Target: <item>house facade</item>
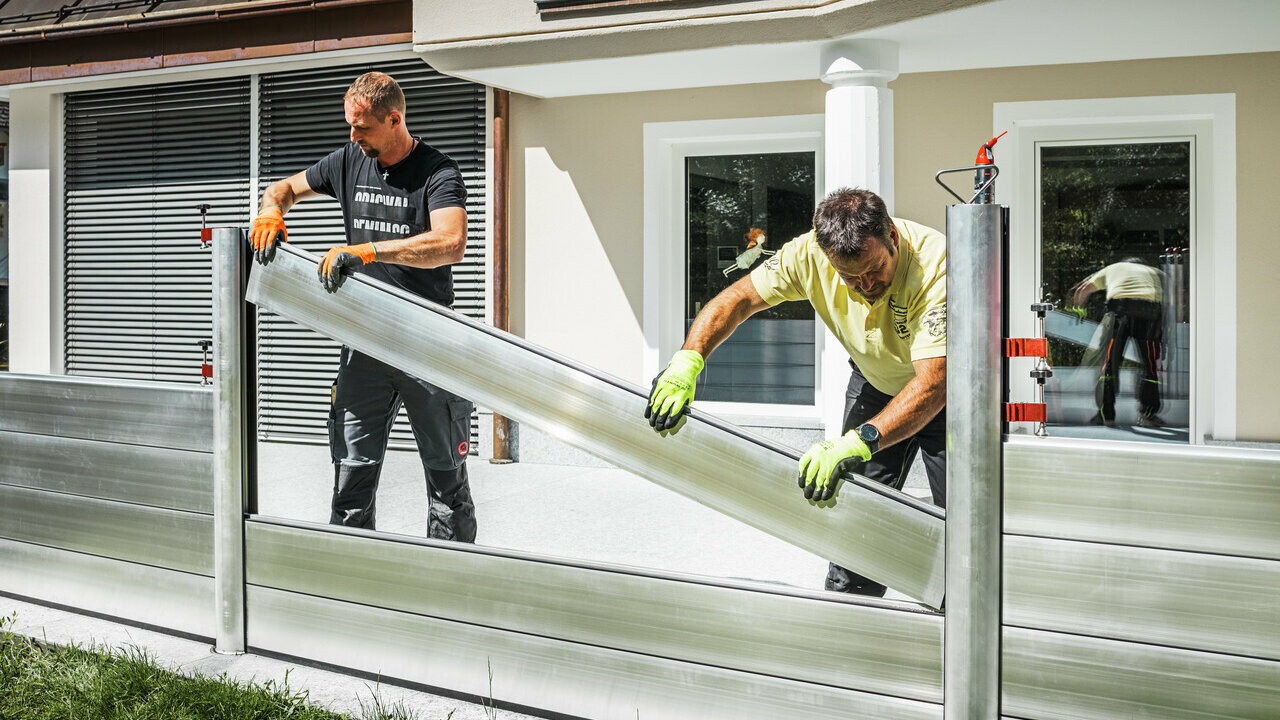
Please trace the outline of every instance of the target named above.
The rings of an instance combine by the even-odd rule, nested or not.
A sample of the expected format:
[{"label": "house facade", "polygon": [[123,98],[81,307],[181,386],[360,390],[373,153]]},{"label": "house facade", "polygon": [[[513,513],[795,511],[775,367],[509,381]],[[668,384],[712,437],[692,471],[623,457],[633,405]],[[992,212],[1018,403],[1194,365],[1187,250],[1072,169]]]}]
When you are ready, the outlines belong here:
[{"label": "house facade", "polygon": [[[1275,251],[1266,239],[1275,217],[1264,192],[1275,172],[1265,158],[1273,128],[1276,7],[1245,1],[1211,9],[1188,2],[1062,4],[1029,0],[986,2],[506,2],[415,4],[415,51],[441,71],[512,91],[512,327],[527,338],[640,383],[648,383],[678,346],[698,305],[736,276],[718,278],[746,246],[745,233],[763,222],[773,248],[807,228],[804,213],[784,200],[790,192],[814,196],[846,184],[880,191],[895,215],[942,229],[948,196],[933,180],[938,170],[970,165],[983,142],[1007,130],[994,149],[1000,172],[994,197],[1011,211],[1009,318],[1015,336],[1036,333],[1030,303],[1043,300],[1068,309],[1074,284],[1122,257],[1139,256],[1167,277],[1163,393],[1171,432],[1157,438],[1193,442],[1280,440],[1280,423],[1262,361],[1280,344],[1280,332],[1267,320],[1278,302],[1265,277]],[[797,444],[838,424],[847,358],[809,313],[787,310],[763,319],[742,345],[711,359],[702,405],[742,423],[791,434]],[[1051,418],[1064,428],[1086,424],[1093,411],[1097,368],[1089,356],[1103,313],[1101,293],[1077,328],[1064,313],[1051,313],[1048,323],[1057,374],[1049,389]],[[1028,399],[1034,388],[1015,361],[1012,393]],[[1135,404],[1117,408],[1122,425],[1136,421]],[[734,205],[709,220],[707,202]],[[781,179],[790,169],[805,175],[801,187]],[[766,339],[785,354],[758,351]]]},{"label": "house facade", "polygon": [[[460,312],[485,316],[488,89],[435,72],[412,53],[409,2],[114,3],[104,11],[87,5],[59,12],[40,9],[47,3],[8,5],[0,41],[6,48],[0,74],[12,117],[12,203],[10,237],[26,239],[12,244],[11,340],[13,372],[201,383],[202,342],[211,339],[210,251],[200,243],[201,226],[244,225],[256,212],[259,194],[269,183],[304,169],[348,140],[340,98],[351,80],[365,70],[384,69],[401,78],[411,107],[419,111],[410,128],[457,159],[466,174],[470,236],[468,258],[455,272]],[[257,329],[260,362],[257,389],[260,440],[323,442],[338,345],[265,313]],[[335,200],[310,203],[291,219],[291,240],[316,251],[342,242],[340,212]],[[401,423],[394,435],[399,447],[413,444],[407,425]]]},{"label": "house facade", "polygon": [[[882,502],[927,518],[911,543],[888,511],[853,516],[895,542],[874,547],[857,522],[814,533],[833,517],[761,473],[685,474],[680,492],[644,494],[660,481],[552,467],[477,486],[476,498],[524,523],[485,522],[479,546],[429,540],[411,526],[358,530],[327,525],[331,458],[314,446],[263,465],[264,451],[322,441],[335,344],[263,312],[255,315],[252,399],[237,404],[230,382],[202,388],[200,342],[213,335],[209,251],[200,246],[201,225],[245,225],[265,184],[297,171],[345,140],[338,99],[355,74],[386,69],[407,85],[412,128],[462,161],[470,193],[468,262],[457,270],[462,312],[485,319],[509,299],[511,331],[554,353],[521,347],[544,362],[578,361],[626,407],[659,371],[706,300],[809,227],[814,206],[830,189],[856,185],[881,193],[895,216],[943,228],[950,189],[968,200],[977,149],[997,136],[995,201],[1010,208],[1007,309],[1012,336],[1038,335],[1032,302],[1053,304],[1045,322],[1055,376],[1047,391],[1049,439],[1019,425],[1003,441],[1000,578],[982,587],[1004,623],[986,655],[1000,664],[982,692],[1008,718],[1265,718],[1280,702],[1277,452],[1234,445],[1280,442],[1279,389],[1264,374],[1280,341],[1269,269],[1277,264],[1274,143],[1280,100],[1280,7],[1271,2],[972,0],[476,0],[123,3],[104,11],[0,3],[0,97],[9,107],[10,373],[0,373],[0,591],[212,640],[222,650],[276,653],[560,717],[942,718],[971,676],[944,661],[950,633],[969,624],[964,607],[821,591],[824,550],[801,551],[796,527],[930,577],[976,576],[975,566],[945,558],[946,513],[907,495],[865,486],[838,513]],[[795,448],[832,433],[843,404],[848,356],[802,304],[763,312],[710,358],[697,405],[759,434],[715,423],[730,439],[716,457],[766,450],[779,476],[792,472]],[[1092,425],[1106,320],[1105,293],[1079,294],[1100,269],[1135,260],[1159,275],[1161,427],[1138,427],[1135,397],[1146,355],[1122,349],[1118,427]],[[314,252],[340,242],[337,206],[312,200],[289,214],[292,244]],[[521,459],[590,463],[553,438],[522,427]],[[595,412],[551,400],[590,450]],[[1033,398],[1029,361],[1011,362],[1013,398]],[[489,268],[504,268],[509,298],[496,298]],[[682,468],[670,442],[649,458]],[[500,231],[511,242],[507,264],[491,248]],[[741,571],[715,562],[734,552],[746,558]],[[767,565],[796,571],[792,580],[760,572]],[[505,154],[489,139],[509,127]]]}]

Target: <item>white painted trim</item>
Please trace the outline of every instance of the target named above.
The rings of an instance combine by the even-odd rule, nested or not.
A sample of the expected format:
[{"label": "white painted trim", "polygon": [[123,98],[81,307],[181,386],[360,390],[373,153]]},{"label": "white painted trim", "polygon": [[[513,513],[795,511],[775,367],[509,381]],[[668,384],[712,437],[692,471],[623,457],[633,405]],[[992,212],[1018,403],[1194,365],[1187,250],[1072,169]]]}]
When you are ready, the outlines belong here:
[{"label": "white painted trim", "polygon": [[[680,347],[684,338],[682,303],[686,261],[683,240],[683,159],[692,155],[811,151],[815,153],[815,204],[824,193],[824,114],[752,118],[650,123],[644,124],[644,294],[643,329],[645,344],[641,382],[646,383],[661,370],[666,359]],[[714,403],[717,414],[788,418],[818,416],[824,326],[819,321],[815,335],[818,385],[813,406],[735,403]]]},{"label": "white painted trim", "polygon": [[1237,339],[1235,293],[1236,283],[1236,189],[1235,94],[1173,96],[1008,103],[994,103],[994,130],[1009,130],[1009,139],[997,147],[997,163],[1003,171],[995,199],[1011,206],[1010,291],[1010,332],[1015,336],[1028,336],[1035,331],[1030,313],[1017,312],[1035,299],[1037,281],[1017,283],[1016,277],[1039,278],[1035,147],[1040,143],[1083,140],[1110,141],[1178,137],[1193,137],[1192,323],[1193,327],[1191,441],[1235,439],[1237,401],[1236,373]]},{"label": "white painted trim", "polygon": [[167,82],[181,82],[241,75],[264,71],[273,73],[346,64],[355,61],[380,61],[420,59],[419,55],[412,53],[412,43],[395,44],[290,55],[188,65],[41,81],[0,86],[0,93],[7,94],[10,90],[44,87],[56,87],[63,92],[73,92]]}]

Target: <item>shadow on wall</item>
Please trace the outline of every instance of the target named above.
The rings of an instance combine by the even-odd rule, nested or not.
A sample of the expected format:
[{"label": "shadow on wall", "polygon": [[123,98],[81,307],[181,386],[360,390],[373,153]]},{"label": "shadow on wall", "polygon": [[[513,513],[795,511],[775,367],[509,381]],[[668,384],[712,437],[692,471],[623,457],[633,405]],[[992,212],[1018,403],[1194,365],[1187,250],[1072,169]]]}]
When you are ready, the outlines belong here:
[{"label": "shadow on wall", "polygon": [[[614,298],[583,295],[597,287],[620,291],[637,332],[643,328],[644,302],[644,123],[822,113],[825,85],[816,80],[809,82],[793,82],[548,99],[512,95],[511,286],[513,331],[524,335],[530,316],[524,298],[536,303],[539,293],[528,294],[532,286],[552,281],[560,286],[568,299],[591,308],[568,309],[576,316],[600,316],[600,305]],[[587,264],[602,251],[614,284],[559,274],[570,269],[553,261],[559,257],[599,273],[605,266]],[[537,278],[543,267],[558,275],[551,279]],[[531,151],[538,161],[532,167],[528,159]],[[610,320],[615,325],[624,319],[616,315]],[[583,259],[572,253],[589,253]]]},{"label": "shadow on wall", "polygon": [[[559,106],[578,103],[575,99],[548,101],[520,97],[521,103],[513,103],[512,239],[510,261],[512,298],[538,299],[539,284],[550,283],[563,287],[565,321],[575,316],[598,316],[601,302],[609,303],[613,298],[584,296],[595,289],[619,289],[637,329],[643,319],[643,288],[642,145],[640,125],[603,131],[591,117],[581,118]],[[522,333],[528,319],[525,302],[512,302],[512,328]],[[598,277],[574,276],[575,272],[600,273],[606,263],[612,271],[612,282]],[[550,277],[530,277],[549,272],[557,273]]]}]

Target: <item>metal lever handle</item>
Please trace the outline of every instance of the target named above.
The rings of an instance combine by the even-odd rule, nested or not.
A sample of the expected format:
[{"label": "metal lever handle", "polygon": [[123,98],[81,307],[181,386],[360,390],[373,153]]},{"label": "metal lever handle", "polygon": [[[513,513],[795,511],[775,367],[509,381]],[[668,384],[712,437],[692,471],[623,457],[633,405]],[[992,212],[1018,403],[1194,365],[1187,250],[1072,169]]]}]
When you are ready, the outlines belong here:
[{"label": "metal lever handle", "polygon": [[[935,181],[962,204],[971,204],[992,184],[999,174],[999,167],[993,164],[979,164],[971,166],[941,170],[935,174]],[[942,180],[943,175],[961,172],[982,170],[989,169],[993,171],[991,176],[974,194],[967,202]]]}]

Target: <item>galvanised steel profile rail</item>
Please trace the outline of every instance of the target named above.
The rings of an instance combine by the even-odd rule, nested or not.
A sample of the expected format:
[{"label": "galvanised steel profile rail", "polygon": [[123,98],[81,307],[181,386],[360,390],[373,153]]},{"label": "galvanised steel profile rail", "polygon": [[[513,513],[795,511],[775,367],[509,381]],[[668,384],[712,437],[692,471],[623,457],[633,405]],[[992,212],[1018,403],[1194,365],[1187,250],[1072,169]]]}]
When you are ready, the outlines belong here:
[{"label": "galvanised steel profile rail", "polygon": [[795,484],[798,453],[706,414],[691,412],[685,425],[668,437],[659,437],[642,418],[648,395],[645,389],[591,369],[361,274],[349,277],[336,294],[327,293],[316,280],[316,255],[285,245],[267,266],[253,265],[247,292],[249,302],[450,390],[517,421],[537,426],[556,438],[749,525],[858,572],[937,609],[944,595],[944,515],[942,510],[853,474],[846,475],[834,504],[819,507],[805,500]]}]

